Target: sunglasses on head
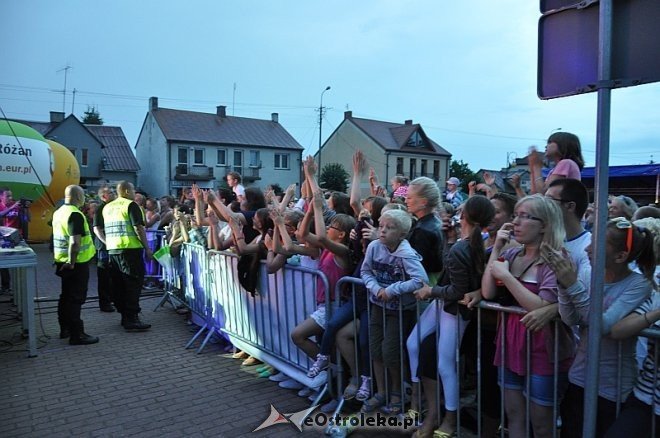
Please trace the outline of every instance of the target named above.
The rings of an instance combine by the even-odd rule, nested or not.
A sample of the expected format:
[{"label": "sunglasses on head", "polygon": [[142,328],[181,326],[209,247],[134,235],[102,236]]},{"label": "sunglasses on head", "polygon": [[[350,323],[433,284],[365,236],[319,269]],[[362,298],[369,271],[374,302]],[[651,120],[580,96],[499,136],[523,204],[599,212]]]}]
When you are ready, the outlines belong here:
[{"label": "sunglasses on head", "polygon": [[612,219],[617,229],[627,230],[626,243],[626,250],[629,254],[632,250],[633,240],[633,224],[628,220],[623,217]]}]

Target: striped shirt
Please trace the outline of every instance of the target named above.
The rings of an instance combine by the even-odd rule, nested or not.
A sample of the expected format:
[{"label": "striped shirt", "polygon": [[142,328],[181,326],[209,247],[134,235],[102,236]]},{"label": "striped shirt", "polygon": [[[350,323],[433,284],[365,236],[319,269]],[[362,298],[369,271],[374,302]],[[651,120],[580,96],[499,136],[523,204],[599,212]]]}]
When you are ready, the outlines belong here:
[{"label": "striped shirt", "polygon": [[[658,372],[655,360],[655,349],[660,346],[660,339],[649,339],[647,346],[647,354],[643,361],[637,381],[634,390],[635,397],[646,404],[651,405],[653,401],[655,414],[660,416],[660,374],[655,378],[656,382],[655,389],[655,399],[653,393],[654,373]],[[633,312],[642,315],[652,310],[660,308],[660,293],[655,292]],[[660,321],[656,321],[653,327],[660,330]]]}]

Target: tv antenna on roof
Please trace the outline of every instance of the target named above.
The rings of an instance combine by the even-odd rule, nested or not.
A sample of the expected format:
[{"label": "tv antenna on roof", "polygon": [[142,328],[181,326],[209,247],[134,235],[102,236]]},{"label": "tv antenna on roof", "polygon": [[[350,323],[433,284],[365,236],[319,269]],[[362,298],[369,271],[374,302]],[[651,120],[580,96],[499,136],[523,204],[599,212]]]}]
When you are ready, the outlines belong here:
[{"label": "tv antenna on roof", "polygon": [[57,73],[64,71],[64,87],[62,91],[63,95],[63,103],[62,112],[65,113],[65,107],[66,93],[67,81],[68,71],[73,68],[67,63],[67,65],[63,68],[59,70],[57,70]]}]

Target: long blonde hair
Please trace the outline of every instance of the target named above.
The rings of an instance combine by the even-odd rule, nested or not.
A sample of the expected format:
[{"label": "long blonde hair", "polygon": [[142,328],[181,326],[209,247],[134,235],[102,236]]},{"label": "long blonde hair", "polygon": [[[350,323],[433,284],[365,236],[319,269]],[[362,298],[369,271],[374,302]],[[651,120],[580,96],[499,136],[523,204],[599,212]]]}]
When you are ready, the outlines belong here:
[{"label": "long blonde hair", "polygon": [[519,200],[516,204],[514,211],[518,209],[523,204],[529,205],[529,210],[532,215],[542,220],[545,227],[545,231],[542,241],[545,242],[555,250],[559,250],[563,247],[566,235],[563,218],[561,211],[555,202],[539,194],[529,195]]}]

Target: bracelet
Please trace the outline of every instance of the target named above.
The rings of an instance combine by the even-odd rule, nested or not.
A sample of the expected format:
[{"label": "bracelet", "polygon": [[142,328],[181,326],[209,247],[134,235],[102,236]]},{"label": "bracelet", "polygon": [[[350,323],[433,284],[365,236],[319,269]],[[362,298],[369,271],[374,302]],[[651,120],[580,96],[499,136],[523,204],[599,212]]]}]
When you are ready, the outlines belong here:
[{"label": "bracelet", "polygon": [[647,316],[647,313],[644,313],[643,316],[645,321],[649,327],[650,327],[654,324],[650,322]]},{"label": "bracelet", "polygon": [[536,180],[534,181],[543,180],[543,177],[541,176],[534,179]]}]

